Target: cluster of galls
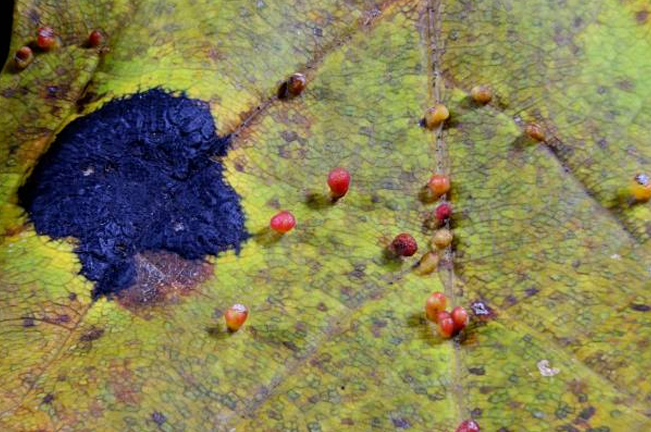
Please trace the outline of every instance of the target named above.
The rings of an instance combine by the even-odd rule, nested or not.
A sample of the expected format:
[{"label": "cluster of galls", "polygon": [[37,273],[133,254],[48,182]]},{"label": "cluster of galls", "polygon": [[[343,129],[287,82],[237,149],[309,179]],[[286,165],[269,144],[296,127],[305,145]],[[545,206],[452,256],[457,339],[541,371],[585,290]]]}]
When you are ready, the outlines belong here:
[{"label": "cluster of galls", "polygon": [[[443,293],[435,292],[427,299],[425,309],[428,320],[437,323],[440,335],[446,339],[455,336],[465,328],[468,322],[468,313],[463,307],[457,306],[450,312],[445,311],[447,300]],[[452,232],[445,227],[452,214],[452,208],[449,202],[443,201],[436,206],[433,216],[439,228],[432,237],[430,245],[432,250],[421,257],[416,270],[421,274],[430,274],[437,268],[439,260],[438,252],[449,247],[453,239]],[[345,196],[350,188],[351,174],[344,168],[339,167],[331,170],[327,178],[327,184],[330,190],[330,196],[333,203]],[[413,236],[407,233],[401,233],[396,236],[388,247],[388,252],[395,257],[412,257],[418,250],[418,245]],[[280,86],[278,93],[279,99],[287,99],[299,96],[305,88],[306,80],[303,74],[295,73]],[[235,332],[240,329],[248,317],[249,311],[243,304],[234,304],[224,314],[225,323],[230,332]],[[280,235],[286,234],[296,226],[296,219],[290,211],[284,210],[272,216],[269,225],[270,229]],[[426,185],[430,193],[439,200],[450,191],[451,183],[448,176],[441,174],[433,174]],[[442,104],[438,104],[427,111],[424,121],[426,127],[433,129],[441,125],[449,116],[449,110]],[[491,101],[490,88],[479,86],[473,89],[472,96],[477,103],[485,104]],[[466,420],[459,425],[456,432],[480,432],[479,425],[473,420]]]},{"label": "cluster of galls", "polygon": [[425,308],[426,317],[431,321],[438,325],[439,334],[444,338],[448,339],[460,333],[466,326],[468,322],[468,313],[463,307],[457,306],[450,312],[446,311],[447,300],[445,296],[442,292],[435,292],[430,295],[426,301]]},{"label": "cluster of galls", "polygon": [[[448,229],[444,227],[452,215],[452,208],[449,202],[443,201],[436,206],[432,215],[434,221],[440,229],[435,233],[431,243],[432,247],[432,251],[428,252],[422,256],[416,269],[421,274],[428,274],[433,272],[437,267],[439,260],[437,252],[442,249],[446,249],[452,242],[452,233]],[[413,236],[407,233],[400,233],[393,240],[388,247],[388,251],[391,256],[398,257],[409,257],[414,255],[418,250],[418,245]],[[450,182],[449,177],[439,174],[434,174],[430,179],[427,186],[431,194],[437,198],[441,198],[450,191]]]},{"label": "cluster of galls", "polygon": [[[31,63],[34,58],[34,49],[41,52],[47,52],[55,49],[61,44],[60,39],[52,27],[44,26],[37,29],[36,40],[28,44],[23,46],[17,50],[14,56],[14,63],[16,68],[20,70],[24,69]],[[104,35],[98,30],[93,30],[89,35],[86,41],[85,45],[90,48],[96,48],[100,46],[104,43]]]},{"label": "cluster of galls", "polygon": [[[445,311],[447,300],[444,294],[440,292],[434,292],[427,300],[425,306],[426,317],[431,321],[437,324],[439,334],[444,338],[448,339],[460,333],[466,326],[468,322],[468,313],[463,307],[457,306],[450,312]],[[434,220],[439,228],[431,239],[431,251],[423,255],[416,268],[420,274],[429,274],[435,270],[439,262],[438,254],[434,251],[447,249],[453,241],[453,234],[446,226],[452,214],[452,208],[449,202],[443,201],[436,206],[434,213]],[[445,105],[439,103],[426,111],[423,121],[424,126],[431,130],[439,128],[450,116],[449,111]],[[430,193],[437,199],[444,198],[451,188],[451,183],[448,176],[441,174],[433,174],[427,185]],[[492,101],[492,92],[488,86],[478,85],[471,90],[471,96],[477,104],[484,105]],[[473,420],[465,420],[457,427],[456,432],[480,432],[479,425]],[[415,253],[417,247],[414,239],[406,234],[402,234],[393,241],[398,240],[398,245],[409,245],[408,251]],[[536,138],[544,139],[544,135],[538,134]]]}]

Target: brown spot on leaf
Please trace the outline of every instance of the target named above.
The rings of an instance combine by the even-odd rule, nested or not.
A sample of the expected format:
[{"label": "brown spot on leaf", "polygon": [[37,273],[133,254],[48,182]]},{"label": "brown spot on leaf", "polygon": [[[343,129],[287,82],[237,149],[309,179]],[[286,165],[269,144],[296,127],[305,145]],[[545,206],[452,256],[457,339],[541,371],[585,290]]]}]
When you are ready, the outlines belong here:
[{"label": "brown spot on leaf", "polygon": [[44,321],[56,324],[63,324],[68,323],[72,320],[68,314],[57,314],[53,316],[45,319],[44,320]]},{"label": "brown spot on leaf", "polygon": [[539,291],[537,288],[527,288],[525,291],[526,296],[529,297],[536,295]]},{"label": "brown spot on leaf", "polygon": [[299,351],[299,349],[297,345],[292,341],[282,341],[282,345],[286,348],[293,352],[295,352]]},{"label": "brown spot on leaf", "polygon": [[480,367],[472,367],[468,368],[469,373],[480,376],[485,375],[485,370],[483,366],[478,366]]},{"label": "brown spot on leaf", "polygon": [[98,94],[92,91],[88,91],[88,87],[90,83],[90,80],[87,85],[82,91],[80,95],[76,101],[76,108],[78,113],[81,113],[88,104],[98,99]]},{"label": "brown spot on leaf", "polygon": [[635,16],[636,17],[636,21],[640,24],[643,24],[647,22],[649,15],[649,11],[645,10],[640,10],[642,11],[638,11]]},{"label": "brown spot on leaf", "polygon": [[587,392],[587,388],[586,384],[582,381],[578,380],[574,380],[569,384],[569,388],[571,392],[575,395],[583,394]]},{"label": "brown spot on leaf", "polygon": [[595,408],[591,406],[590,406],[582,410],[579,414],[579,419],[586,421],[590,419],[596,412]]},{"label": "brown spot on leaf", "polygon": [[212,274],[212,266],[206,262],[187,260],[171,252],[145,252],[135,256],[136,270],[136,282],[130,287],[120,292],[117,296],[119,303],[133,311],[141,310],[146,307],[164,304],[171,304],[178,303],[182,297],[190,294],[196,286],[208,279]]},{"label": "brown spot on leaf", "polygon": [[161,426],[165,423],[167,419],[165,415],[160,412],[156,411],[154,411],[151,416],[152,420],[159,426]]},{"label": "brown spot on leaf", "polygon": [[275,197],[267,201],[266,205],[272,208],[276,209],[280,209],[280,202],[279,202],[277,197]]},{"label": "brown spot on leaf", "polygon": [[130,360],[125,360],[121,362],[116,361],[112,363],[109,369],[109,385],[113,394],[119,402],[129,405],[136,406],[140,403],[141,396],[135,384],[135,379],[133,374],[130,369]]},{"label": "brown spot on leaf", "polygon": [[43,398],[42,403],[46,404],[50,404],[55,398],[55,396],[51,393],[49,393]]},{"label": "brown spot on leaf", "polygon": [[623,79],[616,82],[617,87],[625,91],[633,91],[635,87],[634,83],[632,82],[628,79]]},{"label": "brown spot on leaf", "polygon": [[508,307],[513,305],[517,303],[518,301],[516,297],[510,294],[507,296],[506,296],[503,302],[503,307]]},{"label": "brown spot on leaf", "polygon": [[81,335],[80,340],[80,341],[85,342],[90,342],[99,339],[103,334],[105,329],[97,328],[93,326],[92,327]]},{"label": "brown spot on leaf", "polygon": [[374,337],[378,338],[381,337],[381,330],[387,326],[387,321],[383,320],[375,320],[372,326],[371,325],[371,330],[374,336]]},{"label": "brown spot on leaf", "polygon": [[290,143],[298,140],[298,134],[294,131],[285,130],[280,133],[281,137],[285,140],[286,143]]},{"label": "brown spot on leaf", "polygon": [[398,418],[393,418],[392,421],[394,425],[397,429],[410,429],[411,425],[407,418],[400,417]]},{"label": "brown spot on leaf", "polygon": [[5,227],[4,236],[7,237],[11,237],[15,236],[19,234],[23,231],[26,226],[25,224],[19,224],[21,225],[10,226],[6,228]]},{"label": "brown spot on leaf", "polygon": [[40,13],[35,9],[31,9],[28,14],[29,19],[35,24],[40,24]]},{"label": "brown spot on leaf", "polygon": [[322,355],[315,358],[310,361],[310,365],[317,368],[322,369],[324,365],[328,363],[332,360],[332,356],[330,354],[326,353]]},{"label": "brown spot on leaf", "polygon": [[247,164],[246,159],[242,157],[236,157],[233,162],[235,170],[239,172],[245,172]]}]

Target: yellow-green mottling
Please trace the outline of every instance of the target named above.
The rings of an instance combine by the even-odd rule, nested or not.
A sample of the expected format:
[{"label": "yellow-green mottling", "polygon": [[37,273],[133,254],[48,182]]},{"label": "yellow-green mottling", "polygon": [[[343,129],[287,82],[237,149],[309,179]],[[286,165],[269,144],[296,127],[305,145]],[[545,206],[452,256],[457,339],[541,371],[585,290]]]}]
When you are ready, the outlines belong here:
[{"label": "yellow-green mottling", "polygon": [[[62,37],[62,48],[40,55],[19,74],[6,65],[0,79],[0,429],[10,431],[202,431],[452,431],[463,418],[475,417],[485,431],[626,431],[650,429],[651,313],[638,306],[651,305],[648,287],[651,259],[647,243],[651,213],[647,205],[630,206],[619,194],[636,172],[650,170],[648,141],[650,74],[648,5],[643,1],[564,2],[501,0],[309,1],[291,6],[280,0],[237,1],[17,0],[11,51],[30,41],[39,25],[52,25]],[[241,196],[250,233],[260,233],[278,208],[291,209],[299,221],[295,230],[276,243],[255,235],[240,252],[211,258],[215,274],[177,302],[132,310],[106,299],[90,302],[91,284],[80,275],[73,241],[53,241],[37,235],[16,203],[16,191],[56,133],[77,116],[90,112],[109,100],[158,86],[210,102],[220,134],[239,131],[225,162],[227,179]],[[381,250],[398,232],[411,232],[425,251],[433,232],[422,223],[433,207],[417,199],[422,186],[436,168],[449,169],[452,177],[456,252],[451,269],[445,259],[439,272],[422,278],[409,269],[418,257],[401,264],[386,261]],[[442,342],[424,319],[423,304],[429,292],[446,290],[454,305],[482,301],[495,312],[492,318],[470,326],[465,343]],[[354,174],[350,193],[335,206],[316,205],[308,196],[327,191],[324,179],[332,166],[344,166]],[[446,128],[433,133],[418,127],[418,121],[439,95],[453,114]],[[250,307],[250,318],[241,332],[227,336],[217,314],[238,301]],[[299,98],[281,102],[272,99],[278,84],[297,70],[307,74],[308,86]],[[95,27],[105,33],[110,51],[101,55],[80,45]],[[493,102],[481,108],[470,102],[467,92],[478,83],[494,88]],[[532,144],[521,136],[524,123],[539,122],[548,134],[548,144]]]}]

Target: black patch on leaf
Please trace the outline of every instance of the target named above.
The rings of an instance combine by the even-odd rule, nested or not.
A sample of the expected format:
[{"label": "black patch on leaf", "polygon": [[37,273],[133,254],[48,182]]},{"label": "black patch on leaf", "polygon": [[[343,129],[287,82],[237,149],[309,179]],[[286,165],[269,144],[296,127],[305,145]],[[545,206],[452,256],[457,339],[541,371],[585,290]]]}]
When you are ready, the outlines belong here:
[{"label": "black patch on leaf", "polygon": [[186,259],[195,260],[232,248],[239,252],[240,243],[247,238],[239,196],[223,179],[221,163],[210,160],[210,156],[225,156],[231,137],[218,137],[208,104],[182,96],[173,96],[160,90],[151,90],[125,99],[112,101],[93,113],[72,122],[59,134],[49,150],[39,162],[28,182],[19,192],[20,199],[38,233],[57,238],[74,237],[79,241],[76,250],[82,264],[81,273],[96,283],[93,296],[115,293],[131,285],[135,277],[134,255],[146,251],[170,251]]}]

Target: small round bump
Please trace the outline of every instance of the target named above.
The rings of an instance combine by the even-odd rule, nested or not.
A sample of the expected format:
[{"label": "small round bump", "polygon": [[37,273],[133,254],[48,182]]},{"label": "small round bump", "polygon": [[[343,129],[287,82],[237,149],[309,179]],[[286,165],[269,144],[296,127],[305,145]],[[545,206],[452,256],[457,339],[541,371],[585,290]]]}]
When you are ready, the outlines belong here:
[{"label": "small round bump", "polygon": [[428,109],[425,114],[424,121],[425,126],[429,129],[433,129],[437,127],[442,123],[449,118],[450,114],[446,106],[442,104],[436,104],[436,105]]},{"label": "small round bump", "polygon": [[307,83],[306,78],[302,73],[294,73],[284,82],[283,82],[278,91],[278,97],[281,99],[287,99],[299,96],[303,92],[305,88]]},{"label": "small round bump", "polygon": [[433,174],[428,182],[428,187],[433,194],[437,197],[441,196],[445,194],[449,191],[451,187],[451,183],[449,177],[445,175],[441,174]]},{"label": "small round bump", "polygon": [[492,93],[490,88],[484,85],[477,85],[471,89],[471,96],[476,103],[483,105],[489,103],[492,99]]},{"label": "small round bump", "polygon": [[344,168],[338,167],[331,170],[328,176],[327,182],[329,187],[331,191],[331,194],[334,199],[338,199],[346,195],[349,189],[351,177],[350,173]]},{"label": "small round bump", "polygon": [[33,52],[31,48],[27,46],[23,46],[17,50],[15,54],[14,59],[15,64],[18,69],[23,69],[27,67],[32,61],[34,57]]},{"label": "small round bump", "polygon": [[452,243],[453,237],[452,233],[449,229],[444,228],[437,230],[432,239],[431,245],[433,250],[440,249],[444,249],[448,247]]},{"label": "small round bump", "polygon": [[454,323],[455,331],[454,329],[455,334],[459,332],[465,328],[467,324],[468,320],[468,314],[466,310],[461,306],[457,306],[452,310],[451,315]]},{"label": "small round bump", "polygon": [[530,123],[526,125],[525,129],[525,133],[532,139],[539,142],[545,141],[545,135],[544,131],[541,126],[535,123]]},{"label": "small round bump", "polygon": [[57,37],[54,31],[51,27],[46,26],[38,28],[37,33],[37,38],[36,43],[39,48],[46,51],[54,48],[57,44]]},{"label": "small round bump", "polygon": [[438,313],[445,311],[447,300],[444,293],[440,292],[434,292],[427,298],[425,306],[425,310],[427,318],[431,321],[436,322],[438,318]]},{"label": "small round bump", "polygon": [[420,259],[415,269],[416,272],[421,275],[427,275],[432,273],[438,268],[439,258],[437,254],[433,252],[426,252]]},{"label": "small round bump", "polygon": [[88,46],[92,48],[94,48],[98,47],[104,43],[104,35],[98,30],[94,30],[89,34],[88,41]]},{"label": "small round bump", "polygon": [[245,305],[240,304],[236,304],[232,306],[225,312],[224,317],[227,328],[232,332],[235,332],[239,330],[247,319],[248,317],[248,310]]},{"label": "small round bump", "polygon": [[443,338],[448,339],[452,337],[454,333],[454,329],[455,327],[454,322],[450,314],[450,313],[443,311],[437,314],[436,321],[438,325],[438,329],[439,333]]},{"label": "small round bump", "polygon": [[451,205],[447,202],[443,202],[436,207],[434,216],[439,223],[443,223],[451,217],[452,213],[452,209]]},{"label": "small round bump", "polygon": [[390,246],[390,250],[398,256],[405,257],[409,257],[414,255],[418,251],[418,246],[416,241],[412,235],[405,233],[401,233],[395,237]]},{"label": "small round bump", "polygon": [[275,231],[279,233],[284,234],[290,231],[294,228],[296,224],[296,220],[292,213],[288,211],[281,211],[272,217],[270,221],[270,228]]}]

